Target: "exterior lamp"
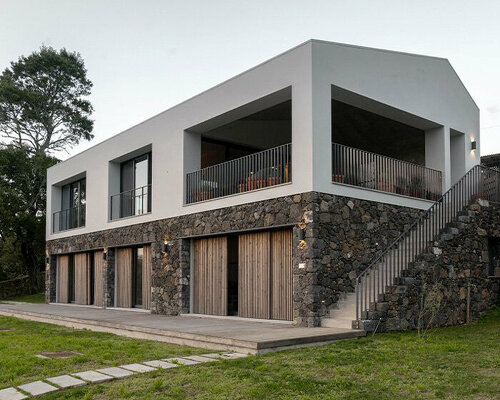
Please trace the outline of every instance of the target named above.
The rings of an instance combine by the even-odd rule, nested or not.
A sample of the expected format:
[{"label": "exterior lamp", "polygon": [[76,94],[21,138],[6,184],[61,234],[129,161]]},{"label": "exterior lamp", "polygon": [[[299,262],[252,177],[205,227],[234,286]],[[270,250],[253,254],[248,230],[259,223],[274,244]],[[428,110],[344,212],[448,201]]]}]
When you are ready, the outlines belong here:
[{"label": "exterior lamp", "polygon": [[477,144],[476,140],[472,140],[474,141],[471,141],[471,150],[474,151],[477,149]]},{"label": "exterior lamp", "polygon": [[298,242],[298,247],[302,249],[306,248],[307,245],[305,240],[306,228],[306,224],[304,223],[302,223],[298,225],[298,229],[299,228],[297,233],[299,244]]},{"label": "exterior lamp", "polygon": [[164,240],[164,242],[162,248],[163,253],[168,253],[170,250],[170,246],[168,240]]},{"label": "exterior lamp", "polygon": [[105,260],[106,262],[107,258],[107,251],[106,248],[103,252],[103,260]]},{"label": "exterior lamp", "polygon": [[50,262],[50,258],[47,256],[45,260],[46,264],[49,264]]}]

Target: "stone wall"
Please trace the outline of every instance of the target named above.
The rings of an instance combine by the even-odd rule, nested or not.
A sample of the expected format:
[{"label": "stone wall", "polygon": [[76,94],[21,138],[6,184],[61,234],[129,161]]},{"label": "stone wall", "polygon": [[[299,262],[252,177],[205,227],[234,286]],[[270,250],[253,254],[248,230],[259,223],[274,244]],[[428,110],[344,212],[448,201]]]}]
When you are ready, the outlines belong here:
[{"label": "stone wall", "polygon": [[380,302],[372,305],[363,326],[365,330],[390,331],[453,325],[466,323],[469,315],[469,320],[476,319],[482,313],[498,304],[500,297],[500,279],[488,276],[489,263],[488,244],[488,237],[500,238],[500,205],[479,200],[464,211],[457,222],[448,225],[448,230],[430,247],[428,252],[420,256],[415,263],[411,264]]},{"label": "stone wall", "polygon": [[[221,234],[236,231],[287,226],[293,227],[293,287],[294,321],[301,326],[318,326],[322,317],[337,301],[341,293],[354,291],[354,279],[367,265],[369,261],[403,230],[419,214],[419,210],[360,200],[340,197],[314,192],[310,192],[261,202],[247,204],[103,231],[46,242],[48,253],[52,255],[97,249],[108,248],[106,287],[107,307],[113,304],[114,263],[112,249],[116,247],[152,243],[152,312],[169,315],[176,315],[189,310],[190,241],[185,238],[214,234]],[[297,224],[306,225],[305,241],[299,244]],[[168,254],[161,253],[164,239],[169,240],[170,250]],[[299,268],[299,264],[304,264],[306,268]]]}]

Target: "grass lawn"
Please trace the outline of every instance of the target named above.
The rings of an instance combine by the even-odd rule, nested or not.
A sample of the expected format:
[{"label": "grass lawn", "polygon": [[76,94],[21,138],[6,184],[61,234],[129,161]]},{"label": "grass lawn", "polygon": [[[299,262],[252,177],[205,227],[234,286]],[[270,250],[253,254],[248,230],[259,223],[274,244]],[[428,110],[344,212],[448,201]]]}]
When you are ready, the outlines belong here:
[{"label": "grass lawn", "polygon": [[470,325],[432,330],[426,339],[419,339],[415,332],[380,334],[356,340],[344,341],[321,347],[313,347],[202,365],[184,367],[137,376],[121,381],[73,389],[62,393],[47,395],[47,399],[263,399],[444,399],[498,399],[500,392],[500,309],[495,309],[485,318]]},{"label": "grass lawn", "polygon": [[[196,354],[207,352],[207,350],[195,349],[184,346],[171,345],[153,341],[132,339],[111,334],[72,329],[54,325],[28,321],[7,317],[0,317],[0,329],[13,329],[9,331],[0,331],[0,389],[9,386],[27,383],[40,378],[54,376],[64,373],[69,373],[108,366],[115,366],[119,364],[163,358],[176,355]],[[82,354],[66,359],[41,359],[34,356],[45,351],[51,352],[62,351],[74,351]]]},{"label": "grass lawn", "polygon": [[37,303],[35,304],[45,303],[45,293],[43,292],[41,293],[21,296],[14,298],[8,300],[10,301],[14,301],[30,303]]}]

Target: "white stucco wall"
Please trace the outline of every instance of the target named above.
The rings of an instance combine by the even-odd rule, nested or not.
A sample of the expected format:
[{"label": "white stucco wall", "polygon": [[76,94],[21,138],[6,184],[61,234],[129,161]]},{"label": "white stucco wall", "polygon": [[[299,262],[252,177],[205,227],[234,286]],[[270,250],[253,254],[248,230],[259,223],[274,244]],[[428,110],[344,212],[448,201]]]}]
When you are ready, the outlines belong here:
[{"label": "white stucco wall", "polygon": [[[330,102],[334,85],[370,98],[443,127],[433,140],[440,141],[447,156],[429,153],[428,165],[439,166],[451,180],[449,132],[451,128],[478,140],[478,150],[474,152],[466,151],[465,169],[479,162],[479,111],[446,60],[315,41],[309,41],[111,138],[53,167],[48,170],[47,240],[170,217],[315,190],[324,192],[422,208],[428,207],[428,202],[339,185],[331,184],[331,135]],[[292,154],[293,183],[186,206],[183,203],[185,171],[195,170],[199,164],[199,136],[186,130],[261,98],[291,87],[292,109]],[[150,214],[109,222],[109,196],[116,193],[116,185],[111,182],[117,173],[110,162],[146,146],[152,146],[152,210]],[[87,214],[85,227],[54,234],[50,223],[52,213],[58,211],[56,199],[52,199],[52,186],[84,172],[87,179]]]}]

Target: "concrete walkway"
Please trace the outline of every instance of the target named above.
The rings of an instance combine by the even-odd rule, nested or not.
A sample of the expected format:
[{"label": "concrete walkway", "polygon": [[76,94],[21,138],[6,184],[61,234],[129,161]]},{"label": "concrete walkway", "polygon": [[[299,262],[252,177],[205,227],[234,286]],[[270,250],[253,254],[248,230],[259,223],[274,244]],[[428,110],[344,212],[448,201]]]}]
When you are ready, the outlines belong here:
[{"label": "concrete walkway", "polygon": [[28,396],[36,396],[93,383],[100,383],[116,379],[122,379],[137,374],[149,372],[161,369],[169,369],[177,367],[181,365],[194,365],[203,363],[214,362],[223,359],[230,360],[247,356],[245,354],[237,353],[210,353],[210,354],[187,356],[182,357],[148,361],[140,363],[128,364],[117,367],[110,367],[102,369],[86,371],[46,378],[25,384],[0,390],[0,400],[20,400],[28,398]]},{"label": "concrete walkway", "polygon": [[155,340],[170,343],[217,350],[234,351],[247,354],[261,354],[266,352],[327,343],[338,340],[365,336],[365,331],[336,328],[310,328],[294,327],[289,324],[267,322],[256,322],[245,319],[226,319],[186,316],[170,317],[135,311],[74,306],[70,305],[15,303],[0,304],[0,315],[9,316],[81,329],[113,333],[119,335],[143,339]]}]

